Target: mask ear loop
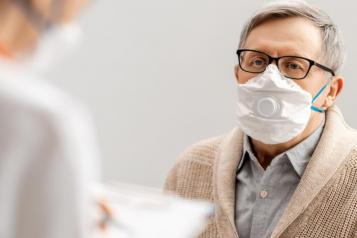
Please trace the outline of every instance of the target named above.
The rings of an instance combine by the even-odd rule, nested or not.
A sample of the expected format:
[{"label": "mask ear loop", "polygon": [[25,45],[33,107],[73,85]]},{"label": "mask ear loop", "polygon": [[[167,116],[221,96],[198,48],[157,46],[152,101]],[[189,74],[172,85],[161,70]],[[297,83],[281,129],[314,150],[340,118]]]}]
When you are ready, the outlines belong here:
[{"label": "mask ear loop", "polygon": [[50,7],[50,18],[51,19],[45,20],[41,13],[37,11],[32,8],[30,2],[27,0],[15,0],[14,3],[21,8],[22,11],[25,15],[40,32],[42,32],[51,29],[55,25],[55,21],[63,11],[64,5],[64,1],[62,0],[52,0],[52,3]]},{"label": "mask ear loop", "polygon": [[[328,80],[330,81],[326,83],[318,92],[313,98],[311,104],[313,104],[320,95],[324,92],[327,87],[331,82],[331,80]],[[311,105],[311,109],[316,112],[323,113],[326,111],[326,110],[319,107],[317,107],[313,105]]]}]

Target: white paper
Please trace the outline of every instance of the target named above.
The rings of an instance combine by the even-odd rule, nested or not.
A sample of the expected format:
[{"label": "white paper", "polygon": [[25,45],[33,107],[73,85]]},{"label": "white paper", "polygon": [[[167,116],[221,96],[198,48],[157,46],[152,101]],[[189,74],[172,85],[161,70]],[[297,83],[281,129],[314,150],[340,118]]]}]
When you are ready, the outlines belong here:
[{"label": "white paper", "polygon": [[111,238],[177,238],[189,238],[196,237],[205,227],[209,217],[213,212],[213,205],[207,202],[195,200],[189,200],[180,198],[170,195],[164,195],[159,190],[123,184],[110,184],[112,185],[101,186],[97,188],[96,194],[99,194],[106,199],[113,212],[113,216],[106,231],[96,233],[96,238],[102,237]]}]

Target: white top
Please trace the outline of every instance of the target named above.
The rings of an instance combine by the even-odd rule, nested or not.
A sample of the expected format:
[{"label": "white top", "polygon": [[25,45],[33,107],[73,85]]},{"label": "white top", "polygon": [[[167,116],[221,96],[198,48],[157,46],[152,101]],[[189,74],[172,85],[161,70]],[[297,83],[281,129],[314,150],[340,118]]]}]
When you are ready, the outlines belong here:
[{"label": "white top", "polygon": [[33,78],[28,72],[13,65],[7,65],[1,61],[0,66],[0,237],[17,238],[82,238],[87,237],[88,227],[89,196],[87,188],[96,180],[97,158],[98,153],[90,118],[86,110],[71,98],[45,81]]}]

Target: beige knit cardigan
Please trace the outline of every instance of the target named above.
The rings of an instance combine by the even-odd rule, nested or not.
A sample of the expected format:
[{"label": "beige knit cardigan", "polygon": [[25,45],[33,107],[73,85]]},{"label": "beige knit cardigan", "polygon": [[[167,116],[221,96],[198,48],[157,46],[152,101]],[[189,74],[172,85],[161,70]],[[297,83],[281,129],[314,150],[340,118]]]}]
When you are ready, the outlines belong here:
[{"label": "beige knit cardigan", "polygon": [[[345,122],[339,109],[335,105],[327,111],[325,127],[320,140],[288,205],[270,237],[305,237],[328,238],[357,238],[357,132],[349,127]],[[193,145],[182,154],[170,172],[165,183],[165,189],[186,198],[201,199],[209,200],[215,204],[215,212],[205,230],[199,237],[204,238],[237,238],[238,234],[234,222],[235,198],[236,172],[237,166],[242,156],[242,149],[243,133],[237,128],[226,135],[206,140]]]}]

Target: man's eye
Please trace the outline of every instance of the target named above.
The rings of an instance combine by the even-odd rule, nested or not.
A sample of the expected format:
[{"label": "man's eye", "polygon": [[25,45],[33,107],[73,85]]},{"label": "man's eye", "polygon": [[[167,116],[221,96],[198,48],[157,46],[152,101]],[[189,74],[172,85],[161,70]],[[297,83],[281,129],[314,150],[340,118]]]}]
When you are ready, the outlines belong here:
[{"label": "man's eye", "polygon": [[256,60],[255,59],[254,64],[258,65],[262,65],[264,62],[261,60]]},{"label": "man's eye", "polygon": [[287,63],[286,66],[286,68],[293,70],[296,70],[303,69],[303,67],[300,67],[302,66],[296,63]]},{"label": "man's eye", "polygon": [[265,65],[265,60],[264,59],[256,58],[251,60],[251,65],[256,66],[260,66]]}]

